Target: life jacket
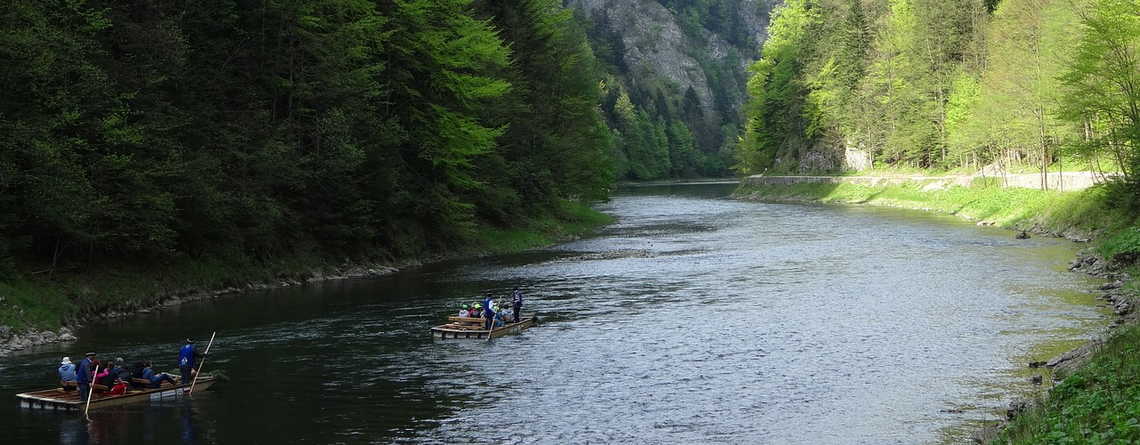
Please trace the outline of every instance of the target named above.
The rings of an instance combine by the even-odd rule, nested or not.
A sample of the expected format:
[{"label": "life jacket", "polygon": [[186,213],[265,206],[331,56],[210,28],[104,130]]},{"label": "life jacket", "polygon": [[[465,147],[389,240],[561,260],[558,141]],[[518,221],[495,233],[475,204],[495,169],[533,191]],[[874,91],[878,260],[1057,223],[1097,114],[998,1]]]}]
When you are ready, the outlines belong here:
[{"label": "life jacket", "polygon": [[193,344],[188,343],[181,348],[179,356],[179,367],[194,367],[195,363],[195,348]]}]

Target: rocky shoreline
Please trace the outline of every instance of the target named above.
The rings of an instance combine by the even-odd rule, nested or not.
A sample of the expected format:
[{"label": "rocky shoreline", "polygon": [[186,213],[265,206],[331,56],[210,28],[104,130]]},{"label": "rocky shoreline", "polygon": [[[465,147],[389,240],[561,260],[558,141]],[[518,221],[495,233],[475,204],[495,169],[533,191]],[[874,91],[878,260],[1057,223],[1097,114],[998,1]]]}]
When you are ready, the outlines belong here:
[{"label": "rocky shoreline", "polygon": [[[283,288],[324,281],[358,278],[391,274],[405,268],[423,264],[418,261],[411,261],[395,266],[383,264],[365,265],[345,265],[323,269],[313,269],[303,274],[283,274],[271,282],[250,283],[241,288],[229,287],[214,289],[192,289],[162,290],[156,296],[155,303],[148,305],[131,304],[127,307],[116,308],[101,314],[89,322],[98,322],[138,314],[146,313],[191,302],[200,301],[242,292]],[[19,353],[35,346],[79,340],[73,332],[84,325],[73,323],[54,331],[46,331],[32,330],[19,333],[9,326],[0,325],[0,358]]]},{"label": "rocky shoreline", "polygon": [[[1082,251],[1075,260],[1069,261],[1068,270],[1110,280],[1098,288],[1101,293],[1097,298],[1113,311],[1115,317],[1109,328],[1098,337],[1053,358],[1046,362],[1031,362],[1026,365],[1031,368],[1043,368],[1048,370],[1054,384],[1060,382],[1068,375],[1085,365],[1091,355],[1117,327],[1138,321],[1138,315],[1135,310],[1136,299],[1126,293],[1123,286],[1132,279],[1127,273],[1112,271],[1118,268],[1098,255]],[[985,444],[996,438],[1008,423],[1024,412],[1036,406],[1040,401],[1035,398],[1012,400],[1006,410],[1006,418],[983,428],[974,435],[974,442],[981,444]],[[1033,377],[1033,384],[1043,384],[1041,373]]]}]

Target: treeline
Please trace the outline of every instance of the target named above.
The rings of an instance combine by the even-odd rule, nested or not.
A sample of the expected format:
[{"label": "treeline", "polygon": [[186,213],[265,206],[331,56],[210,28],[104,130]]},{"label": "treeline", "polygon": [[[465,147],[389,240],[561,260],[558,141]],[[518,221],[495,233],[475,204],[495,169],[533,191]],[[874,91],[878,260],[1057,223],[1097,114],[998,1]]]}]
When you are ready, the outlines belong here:
[{"label": "treeline", "polygon": [[[614,149],[611,155],[619,178],[633,180],[732,176],[733,157],[741,126],[739,111],[746,93],[746,74],[741,69],[741,50],[751,54],[757,52],[757,44],[747,31],[739,2],[730,0],[666,0],[658,2],[669,9],[669,16],[684,34],[684,42],[674,42],[683,47],[686,55],[698,63],[707,81],[711,96],[704,99],[692,85],[686,88],[645,66],[628,66],[623,36],[614,26],[614,22],[630,18],[612,16],[605,10],[600,9],[580,18],[586,24],[591,43],[606,72],[601,110],[614,135]],[[633,35],[632,41],[649,46],[649,42],[661,39],[661,24],[654,29],[626,31]],[[709,57],[712,38],[729,42],[728,56],[721,59]]]},{"label": "treeline", "polygon": [[890,166],[907,168],[980,170],[988,166],[1002,172],[1017,166],[1030,166],[1043,173],[1051,168],[1120,169],[1128,183],[1139,172],[1140,106],[1140,0],[789,0],[776,13],[760,60],[752,68],[744,136],[737,158],[739,172],[750,174],[765,171],[835,171],[850,167]]},{"label": "treeline", "polygon": [[480,226],[515,227],[531,216],[555,214],[562,200],[603,198],[615,177],[608,156],[612,139],[597,109],[599,75],[583,30],[557,0],[191,0],[185,1],[9,0],[0,11],[0,262],[0,279],[22,270],[90,265],[105,261],[153,261],[171,257],[265,259],[302,253],[331,257],[397,257],[469,243]]}]

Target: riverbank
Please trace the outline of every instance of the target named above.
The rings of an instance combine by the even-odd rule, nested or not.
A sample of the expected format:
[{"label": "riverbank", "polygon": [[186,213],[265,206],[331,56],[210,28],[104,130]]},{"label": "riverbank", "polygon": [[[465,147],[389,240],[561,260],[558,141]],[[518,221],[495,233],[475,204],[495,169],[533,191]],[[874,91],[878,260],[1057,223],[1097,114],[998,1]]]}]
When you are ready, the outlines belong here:
[{"label": "riverbank", "polygon": [[20,352],[37,345],[78,340],[73,332],[82,326],[130,315],[155,311],[191,302],[223,297],[249,291],[289,287],[322,281],[358,278],[395,273],[403,269],[446,260],[520,251],[568,240],[612,222],[613,218],[580,204],[565,203],[561,216],[526,221],[525,227],[514,229],[483,228],[469,245],[457,246],[447,251],[426,252],[411,258],[351,259],[332,260],[310,255],[302,255],[256,262],[247,260],[187,259],[161,264],[116,263],[83,270],[62,270],[49,274],[29,273],[19,279],[0,283],[0,357]]},{"label": "riverbank", "polygon": [[988,426],[975,437],[978,443],[1023,444],[1056,443],[1140,443],[1140,347],[1140,326],[1135,310],[1137,290],[1131,279],[1140,250],[1140,230],[1132,226],[1134,218],[1107,206],[1108,193],[1104,187],[1094,187],[1066,193],[1019,188],[985,186],[983,181],[961,183],[939,178],[924,177],[893,181],[808,180],[748,181],[735,193],[738,198],[752,200],[868,204],[948,213],[985,225],[992,225],[1039,235],[1061,237],[1090,244],[1069,265],[1069,270],[1109,279],[1099,298],[1117,315],[1113,327],[1101,337],[1044,363],[1031,363],[1026,366],[1040,367],[1056,386],[1037,399],[1011,401],[1006,420]]},{"label": "riverbank", "polygon": [[981,180],[964,182],[960,179],[950,180],[940,177],[911,177],[886,181],[866,181],[861,179],[828,181],[809,180],[802,182],[791,181],[784,176],[776,182],[768,182],[751,179],[743,183],[736,196],[742,199],[775,201],[838,203],[848,203],[905,208],[952,214],[982,225],[990,225],[1044,235],[1062,237],[1079,242],[1089,242],[1111,228],[1118,217],[1104,206],[1104,189],[1090,188],[1075,192],[998,187]]}]

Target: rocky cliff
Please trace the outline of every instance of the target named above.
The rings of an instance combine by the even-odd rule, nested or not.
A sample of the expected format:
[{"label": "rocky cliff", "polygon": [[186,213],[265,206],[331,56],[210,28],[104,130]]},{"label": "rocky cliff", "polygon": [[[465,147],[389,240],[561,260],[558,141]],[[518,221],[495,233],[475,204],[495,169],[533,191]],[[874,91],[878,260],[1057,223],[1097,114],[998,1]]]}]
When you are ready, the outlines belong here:
[{"label": "rocky cliff", "polygon": [[[628,67],[645,70],[652,75],[663,76],[680,85],[682,90],[692,87],[697,91],[704,109],[713,109],[714,91],[710,87],[708,74],[700,59],[704,57],[719,63],[727,62],[734,47],[739,57],[735,63],[739,76],[744,77],[745,68],[758,58],[758,49],[765,39],[771,11],[782,0],[732,0],[725,2],[746,29],[751,45],[741,47],[740,42],[730,43],[728,36],[701,27],[699,35],[687,35],[682,26],[686,17],[674,8],[667,8],[665,2],[648,0],[568,0],[567,5],[581,8],[591,17],[604,17],[612,28],[620,34],[625,51],[623,57]],[[736,110],[744,101],[745,92],[742,88],[734,88],[737,97],[726,98]]]}]

